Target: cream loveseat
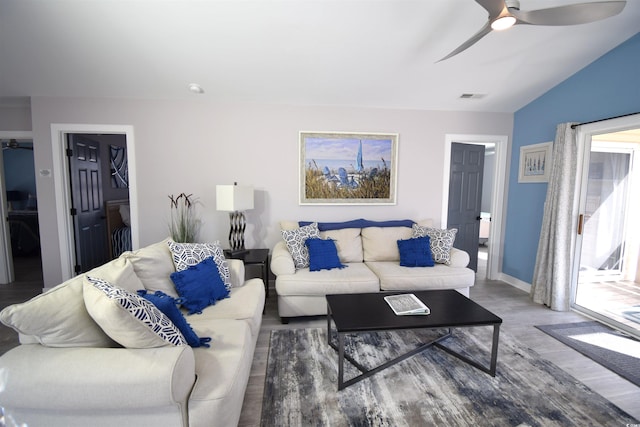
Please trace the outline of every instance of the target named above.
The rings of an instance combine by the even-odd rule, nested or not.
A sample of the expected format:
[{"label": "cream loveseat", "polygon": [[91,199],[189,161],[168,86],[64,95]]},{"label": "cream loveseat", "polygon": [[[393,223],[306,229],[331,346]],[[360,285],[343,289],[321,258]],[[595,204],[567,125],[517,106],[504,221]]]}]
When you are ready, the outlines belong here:
[{"label": "cream loveseat", "polygon": [[280,222],[284,235],[297,245],[303,244],[308,235],[303,230],[317,224],[318,234],[321,239],[334,239],[339,259],[346,267],[311,272],[309,267],[297,267],[295,257],[299,255],[294,249],[293,254],[284,239],[278,242],[273,248],[270,268],[276,277],[275,286],[278,297],[278,313],[285,324],[289,317],[324,315],[327,311],[325,294],[356,293],[405,290],[454,289],[468,297],[470,287],[474,285],[475,272],[468,268],[469,256],[466,252],[452,247],[443,248],[442,258],[432,267],[405,267],[400,265],[400,254],[397,240],[406,240],[417,236],[426,229],[432,230],[437,235],[456,235],[450,231],[431,229],[432,220],[416,222],[409,220],[376,222],[361,219],[339,223]]},{"label": "cream loveseat", "polygon": [[[4,409],[6,425],[50,426],[192,426],[232,426],[238,423],[262,318],[265,294],[263,282],[259,279],[244,280],[244,266],[240,260],[222,260],[218,270],[222,276],[226,271],[230,295],[203,309],[201,314],[184,315],[186,320],[205,346],[174,345],[156,341],[157,337],[134,333],[140,325],[127,323],[139,320],[137,314],[128,318],[121,306],[103,298],[86,277],[98,282],[102,280],[132,292],[141,289],[178,296],[170,275],[177,270],[166,240],[126,254],[81,276],[76,277],[25,303],[9,306],[0,313],[0,320],[20,333],[21,345],[0,356],[0,406]],[[169,328],[165,321],[161,329]],[[98,303],[91,298],[102,298]],[[119,342],[129,343],[124,348]]]}]

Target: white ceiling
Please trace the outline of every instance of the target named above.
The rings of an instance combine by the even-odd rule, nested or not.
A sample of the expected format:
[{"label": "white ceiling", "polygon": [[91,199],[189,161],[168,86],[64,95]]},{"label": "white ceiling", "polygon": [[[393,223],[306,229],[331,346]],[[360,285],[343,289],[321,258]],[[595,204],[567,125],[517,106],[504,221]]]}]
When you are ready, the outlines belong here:
[{"label": "white ceiling", "polygon": [[[215,101],[394,108],[513,112],[640,31],[640,0],[629,0],[622,14],[599,22],[579,26],[549,27],[520,25],[501,33],[493,32],[466,51],[446,61],[435,63],[484,26],[487,12],[472,0],[258,0],[254,1],[234,0],[0,0],[0,97],[42,96],[115,97],[186,99],[201,98]],[[574,3],[581,0],[521,0],[521,10],[544,8]],[[192,94],[187,87],[194,81],[206,89],[203,95]],[[458,99],[463,92],[487,94],[483,99]]]}]

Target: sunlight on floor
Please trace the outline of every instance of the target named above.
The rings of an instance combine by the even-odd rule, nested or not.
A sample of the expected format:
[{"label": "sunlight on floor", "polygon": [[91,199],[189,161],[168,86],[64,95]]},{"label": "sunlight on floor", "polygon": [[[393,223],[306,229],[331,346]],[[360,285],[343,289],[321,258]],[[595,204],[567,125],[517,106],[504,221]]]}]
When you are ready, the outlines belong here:
[{"label": "sunlight on floor", "polygon": [[594,333],[569,336],[570,338],[593,345],[633,357],[640,358],[640,342],[632,339],[613,335],[608,333]]}]

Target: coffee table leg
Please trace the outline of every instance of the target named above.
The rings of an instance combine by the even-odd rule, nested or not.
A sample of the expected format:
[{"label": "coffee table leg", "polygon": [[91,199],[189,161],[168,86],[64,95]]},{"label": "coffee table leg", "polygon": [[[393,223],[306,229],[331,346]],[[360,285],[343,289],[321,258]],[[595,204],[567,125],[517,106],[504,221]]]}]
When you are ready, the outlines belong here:
[{"label": "coffee table leg", "polygon": [[331,318],[332,314],[329,305],[327,305],[327,334],[328,344],[331,345]]},{"label": "coffee table leg", "polygon": [[494,325],[493,336],[492,348],[491,359],[490,369],[489,373],[495,377],[496,371],[497,360],[498,348],[499,338],[500,324]]},{"label": "coffee table leg", "polygon": [[[491,359],[489,367],[480,364],[474,360],[461,354],[438,342],[435,345],[439,348],[454,356],[468,364],[478,369],[495,377],[496,371],[499,336],[499,332],[500,324],[494,324],[491,354]],[[449,329],[449,333],[443,337],[447,338],[451,336],[451,329]]]},{"label": "coffee table leg", "polygon": [[344,334],[338,332],[338,390],[341,390],[345,387],[344,382]]}]

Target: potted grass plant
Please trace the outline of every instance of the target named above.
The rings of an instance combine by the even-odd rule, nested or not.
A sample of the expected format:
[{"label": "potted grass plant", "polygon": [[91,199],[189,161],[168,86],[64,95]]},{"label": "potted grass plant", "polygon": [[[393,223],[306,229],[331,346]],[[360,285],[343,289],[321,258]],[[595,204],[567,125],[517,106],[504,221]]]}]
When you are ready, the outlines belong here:
[{"label": "potted grass plant", "polygon": [[169,226],[170,237],[176,242],[181,243],[195,243],[196,237],[200,224],[200,220],[196,217],[195,206],[195,200],[192,194],[181,193],[177,196],[170,195],[169,198],[171,202],[171,214]]}]

